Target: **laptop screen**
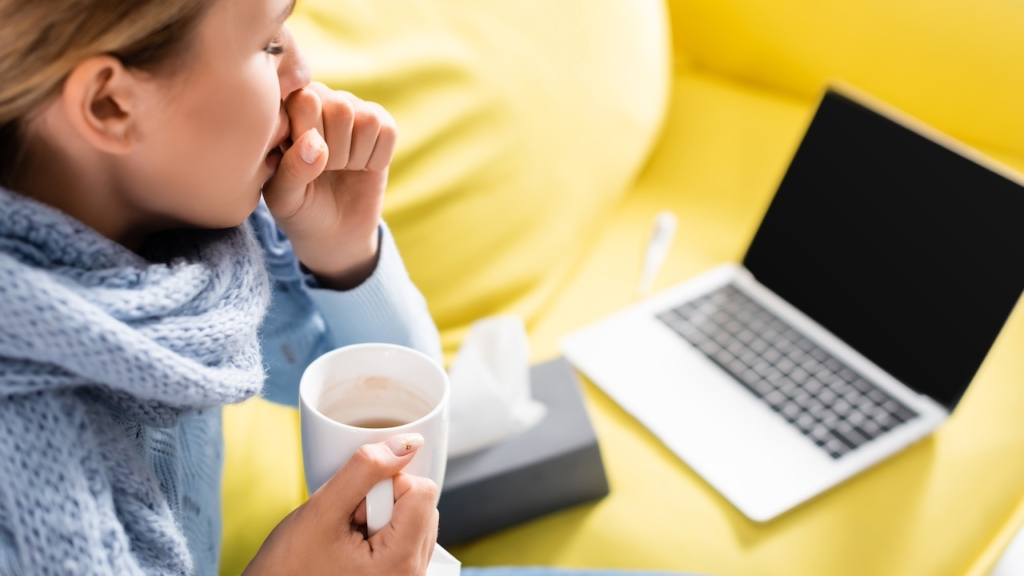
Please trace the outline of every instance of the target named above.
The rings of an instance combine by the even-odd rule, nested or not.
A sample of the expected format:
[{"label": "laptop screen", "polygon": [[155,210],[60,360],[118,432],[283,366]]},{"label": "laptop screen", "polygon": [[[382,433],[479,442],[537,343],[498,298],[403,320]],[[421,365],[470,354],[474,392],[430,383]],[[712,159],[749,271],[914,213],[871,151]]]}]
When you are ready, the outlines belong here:
[{"label": "laptop screen", "polygon": [[827,92],[745,256],[744,264],[760,282],[798,308],[908,386],[953,409],[977,371],[1024,288],[1024,187],[837,93]]}]

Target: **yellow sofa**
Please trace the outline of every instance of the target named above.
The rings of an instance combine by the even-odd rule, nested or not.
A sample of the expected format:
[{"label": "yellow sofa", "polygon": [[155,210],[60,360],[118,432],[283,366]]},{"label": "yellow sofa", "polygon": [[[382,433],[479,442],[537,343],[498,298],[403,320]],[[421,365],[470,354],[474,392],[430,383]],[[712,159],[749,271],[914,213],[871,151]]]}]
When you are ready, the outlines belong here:
[{"label": "yellow sofa", "polygon": [[[922,0],[835,2],[812,0],[302,0],[290,24],[312,62],[316,78],[384,104],[397,118],[401,132],[385,212],[413,277],[425,295],[451,355],[469,323],[482,316],[513,312],[527,319],[535,361],[555,357],[560,337],[632,302],[649,225],[658,210],[671,209],[679,217],[679,231],[657,285],[662,289],[722,262],[740,259],[815,107],[817,95],[828,80],[843,79],[1020,170],[1024,165],[1024,4],[999,0]],[[767,524],[748,521],[622,410],[588,382],[584,389],[605,457],[613,493],[601,501],[560,512],[453,549],[467,565],[518,564],[677,570],[726,575],[986,574],[1024,519],[1024,312],[1017,310],[954,416],[938,433],[890,460]],[[238,574],[275,523],[304,498],[295,411],[257,400],[227,410],[223,574]]]}]

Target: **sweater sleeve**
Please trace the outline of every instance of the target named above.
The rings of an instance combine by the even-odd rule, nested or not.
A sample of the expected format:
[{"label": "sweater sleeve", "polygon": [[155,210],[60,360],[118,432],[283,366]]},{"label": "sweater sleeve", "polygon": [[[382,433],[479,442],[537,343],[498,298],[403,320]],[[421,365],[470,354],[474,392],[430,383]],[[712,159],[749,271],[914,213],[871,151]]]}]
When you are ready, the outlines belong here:
[{"label": "sweater sleeve", "polygon": [[378,264],[371,276],[359,286],[347,291],[336,291],[317,288],[310,288],[311,297],[324,318],[336,347],[362,342],[383,342],[403,345],[420,351],[440,362],[442,358],[440,339],[435,325],[429,313],[425,299],[410,279],[390,231],[382,221]]},{"label": "sweater sleeve", "polygon": [[291,406],[297,406],[299,381],[304,370],[313,360],[332,349],[349,344],[368,342],[387,342],[411,347],[441,361],[440,339],[423,297],[409,278],[390,231],[383,221],[379,226],[380,243],[377,266],[369,278],[353,289],[340,291],[319,288],[311,275],[303,273],[287,238],[277,226],[265,204],[261,203],[249,221],[263,249],[273,286],[271,305],[261,327],[261,342],[267,376],[262,396],[270,401]]}]

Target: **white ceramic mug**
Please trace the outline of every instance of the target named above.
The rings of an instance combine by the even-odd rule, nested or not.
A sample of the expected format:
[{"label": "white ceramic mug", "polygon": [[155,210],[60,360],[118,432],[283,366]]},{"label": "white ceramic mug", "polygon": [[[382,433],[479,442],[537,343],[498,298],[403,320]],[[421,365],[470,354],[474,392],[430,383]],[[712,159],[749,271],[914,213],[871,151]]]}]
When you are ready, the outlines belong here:
[{"label": "white ceramic mug", "polygon": [[[440,487],[443,481],[447,459],[450,386],[447,374],[441,366],[429,357],[413,349],[392,344],[358,344],[337,349],[323,355],[307,367],[300,381],[301,438],[307,486],[311,495],[349,460],[362,445],[384,441],[398,434],[419,432],[426,441],[403,471],[431,479]],[[371,536],[390,522],[394,503],[393,482],[389,479],[376,485],[366,497],[368,532]],[[357,424],[367,420],[398,420],[402,424],[386,427],[362,427]],[[324,414],[330,414],[340,422]]]}]

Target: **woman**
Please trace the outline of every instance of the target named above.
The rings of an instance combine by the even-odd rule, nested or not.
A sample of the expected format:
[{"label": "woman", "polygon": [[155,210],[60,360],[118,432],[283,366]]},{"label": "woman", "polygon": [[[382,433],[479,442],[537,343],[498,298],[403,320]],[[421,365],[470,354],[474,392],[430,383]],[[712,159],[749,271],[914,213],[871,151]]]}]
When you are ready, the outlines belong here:
[{"label": "woman", "polygon": [[[301,358],[350,341],[388,339],[439,355],[438,337],[421,298],[409,280],[379,213],[396,136],[391,116],[374,104],[310,83],[308,69],[283,22],[293,8],[288,0],[6,1],[0,2],[0,28],[9,40],[0,51],[0,222],[0,303],[5,323],[0,330],[0,453],[0,573],[146,573],[215,574],[219,544],[219,482],[222,463],[219,406],[257,394],[264,378],[257,331],[269,300],[272,311],[262,328],[270,366],[269,395],[298,383],[288,372]],[[364,448],[348,467],[279,525],[248,569],[248,573],[422,573],[437,535],[436,486],[421,478],[397,475],[394,522],[370,541],[355,526],[364,521],[358,508],[367,487],[400,471],[422,440],[417,437]],[[351,318],[348,333],[332,334],[324,328],[323,313]]]},{"label": "woman", "polygon": [[[221,407],[261,392],[272,399],[294,403],[298,376],[309,361],[335,346],[362,341],[391,341],[440,357],[438,336],[422,298],[410,281],[380,213],[396,136],[394,122],[382,107],[310,82],[309,70],[284,23],[292,8],[291,0],[0,0],[0,246],[0,574],[216,574],[220,541]],[[400,472],[424,440],[411,434],[364,448],[319,491],[278,525],[247,569],[246,574],[424,574],[437,535],[436,485]],[[396,502],[391,525],[366,540],[363,498],[373,484],[394,475]]]}]

